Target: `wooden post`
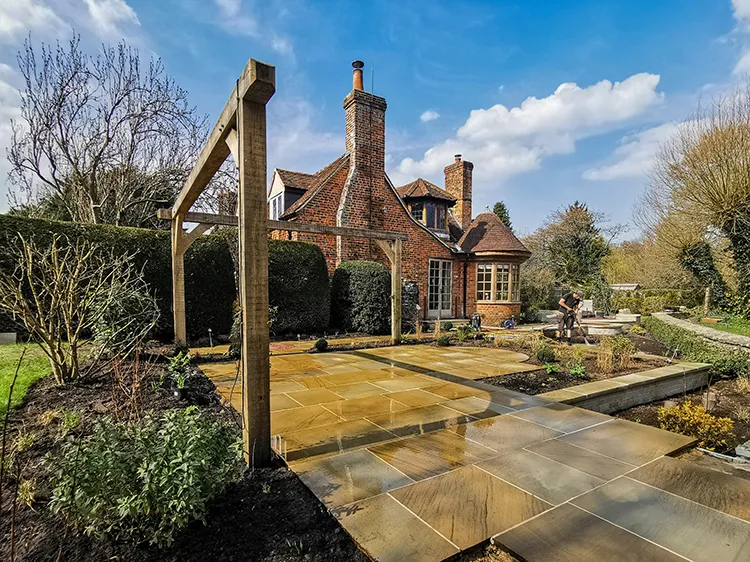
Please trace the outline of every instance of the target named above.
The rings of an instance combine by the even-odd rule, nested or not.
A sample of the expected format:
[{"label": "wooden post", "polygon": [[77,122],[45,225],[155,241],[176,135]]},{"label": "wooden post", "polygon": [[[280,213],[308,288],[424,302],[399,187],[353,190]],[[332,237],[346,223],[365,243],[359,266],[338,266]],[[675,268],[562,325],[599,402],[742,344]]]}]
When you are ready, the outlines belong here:
[{"label": "wooden post", "polygon": [[270,394],[269,330],[268,321],[268,255],[266,201],[266,105],[250,99],[241,99],[237,111],[239,170],[240,182],[239,186],[240,274],[240,304],[242,312],[243,335],[242,346],[242,388],[243,437],[246,463],[251,466],[267,466],[271,459]]},{"label": "wooden post", "polygon": [[173,315],[174,325],[174,341],[177,346],[187,346],[186,332],[184,280],[184,252],[182,248],[183,215],[178,214],[173,217],[171,222],[172,260]]},{"label": "wooden post", "polygon": [[401,240],[393,240],[392,251],[393,255],[392,264],[392,344],[399,344],[401,339],[402,290],[401,279],[402,274],[401,265],[402,244]]}]

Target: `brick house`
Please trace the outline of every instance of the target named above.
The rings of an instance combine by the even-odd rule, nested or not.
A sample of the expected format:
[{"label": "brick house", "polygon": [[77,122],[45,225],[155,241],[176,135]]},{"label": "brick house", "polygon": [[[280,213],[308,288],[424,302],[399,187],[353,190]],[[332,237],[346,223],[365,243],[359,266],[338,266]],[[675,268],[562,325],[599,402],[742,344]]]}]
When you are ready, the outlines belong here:
[{"label": "brick house", "polygon": [[[364,91],[362,85],[362,62],[354,61],[353,89],[344,100],[346,131],[346,153],[314,174],[275,169],[270,186],[268,204],[270,218],[326,225],[403,232],[409,236],[403,245],[402,271],[405,280],[415,281],[419,287],[422,318],[466,318],[479,311],[484,325],[498,326],[506,319],[520,313],[519,267],[531,254],[508,228],[492,213],[483,213],[472,219],[472,180],[473,164],[456,155],[454,162],[445,167],[445,189],[421,178],[398,188],[392,184],[385,171],[385,99]],[[372,260],[388,265],[387,258],[373,241],[313,234],[271,231],[272,238],[298,240],[315,243],[322,248],[331,274],[342,261],[359,259]]]}]

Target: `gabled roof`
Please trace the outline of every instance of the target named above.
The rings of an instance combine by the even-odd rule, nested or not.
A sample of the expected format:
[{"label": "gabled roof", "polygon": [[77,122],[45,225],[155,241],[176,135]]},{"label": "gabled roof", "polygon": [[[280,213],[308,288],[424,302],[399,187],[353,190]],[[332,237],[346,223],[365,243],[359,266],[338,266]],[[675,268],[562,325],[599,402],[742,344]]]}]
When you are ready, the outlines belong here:
[{"label": "gabled roof", "polygon": [[287,218],[306,205],[309,200],[315,195],[334,173],[344,165],[348,166],[349,162],[349,155],[345,154],[314,174],[304,174],[296,172],[291,173],[303,176],[308,176],[313,178],[304,194],[296,201],[281,215],[281,219]]},{"label": "gabled roof", "polygon": [[276,168],[276,169],[285,187],[294,189],[307,190],[313,185],[316,179],[316,174],[310,174]]},{"label": "gabled roof", "polygon": [[493,213],[486,212],[477,216],[459,241],[459,245],[464,252],[476,253],[481,252],[493,252],[514,253],[526,255],[531,254],[528,250],[505,224]]},{"label": "gabled roof", "polygon": [[429,197],[455,203],[456,199],[450,195],[447,191],[419,177],[418,179],[410,183],[396,189],[397,193],[402,199],[409,198]]}]

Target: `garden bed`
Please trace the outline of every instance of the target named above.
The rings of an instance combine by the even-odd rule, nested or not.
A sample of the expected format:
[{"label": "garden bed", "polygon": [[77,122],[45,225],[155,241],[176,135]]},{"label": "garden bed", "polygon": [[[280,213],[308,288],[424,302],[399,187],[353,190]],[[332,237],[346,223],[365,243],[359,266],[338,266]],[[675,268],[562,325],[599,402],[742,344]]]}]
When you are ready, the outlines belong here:
[{"label": "garden bed", "polygon": [[[102,560],[153,561],[215,560],[230,561],[261,560],[276,562],[292,560],[313,560],[337,562],[367,560],[334,519],[297,477],[278,459],[271,468],[248,471],[209,505],[206,526],[197,521],[179,533],[173,546],[165,551],[156,547],[108,538],[98,540],[64,525],[47,507],[51,491],[47,481],[50,468],[42,463],[44,456],[59,447],[64,424],[70,423],[69,434],[88,435],[96,421],[108,415],[124,420],[132,414],[132,403],[119,393],[115,373],[110,366],[104,366],[101,371],[86,380],[63,387],[57,387],[51,377],[44,378],[30,388],[21,406],[12,411],[8,434],[10,441],[21,431],[33,436],[33,444],[24,454],[24,478],[33,477],[36,483],[36,499],[31,507],[18,506],[14,527],[16,561],[57,560]],[[223,421],[238,422],[237,413],[220,405],[213,383],[201,373],[190,378],[185,388],[185,399],[177,401],[167,389],[154,390],[144,383],[139,411],[161,412],[194,404],[204,413]],[[3,512],[0,517],[0,557],[10,560],[10,490],[4,492]],[[164,370],[164,366],[156,365],[148,378],[157,379]],[[65,422],[70,412],[76,412],[77,423]]]},{"label": "garden bed", "polygon": [[[719,452],[732,453],[736,446],[750,440],[750,387],[745,389],[741,380],[721,380],[710,386],[709,406],[708,410],[713,416],[730,418],[734,423],[734,436],[728,440],[728,446],[725,451]],[[704,389],[665,401],[661,401],[634,407],[616,414],[617,417],[659,428],[658,413],[659,408],[665,405],[681,404],[687,401],[706,406],[707,391]]]}]

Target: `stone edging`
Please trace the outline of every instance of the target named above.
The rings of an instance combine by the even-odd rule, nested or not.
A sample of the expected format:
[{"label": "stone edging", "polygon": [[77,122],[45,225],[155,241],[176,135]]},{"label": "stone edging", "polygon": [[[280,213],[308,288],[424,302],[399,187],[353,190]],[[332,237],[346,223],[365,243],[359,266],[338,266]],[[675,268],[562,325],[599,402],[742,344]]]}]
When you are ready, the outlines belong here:
[{"label": "stone edging", "polygon": [[735,347],[741,347],[750,350],[750,337],[725,332],[676,318],[666,313],[654,313],[651,315],[659,320],[671,325],[684,329],[704,338],[718,343]]},{"label": "stone edging", "polygon": [[543,398],[604,413],[611,413],[684,393],[706,385],[709,379],[711,364],[682,362],[640,372],[583,384],[538,395]]}]

